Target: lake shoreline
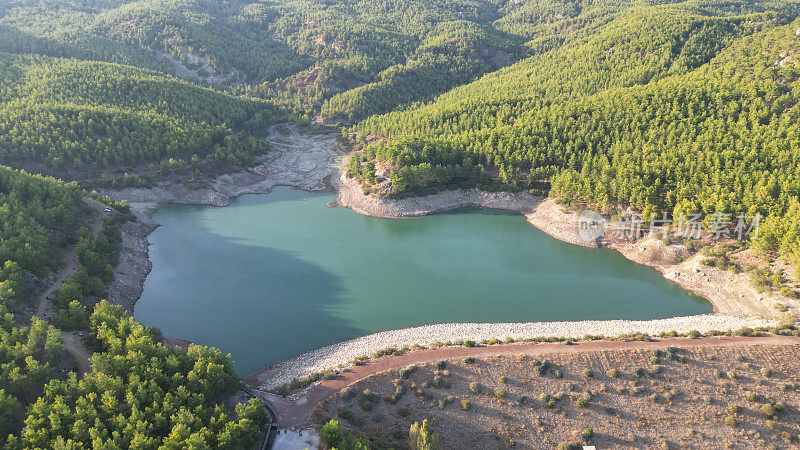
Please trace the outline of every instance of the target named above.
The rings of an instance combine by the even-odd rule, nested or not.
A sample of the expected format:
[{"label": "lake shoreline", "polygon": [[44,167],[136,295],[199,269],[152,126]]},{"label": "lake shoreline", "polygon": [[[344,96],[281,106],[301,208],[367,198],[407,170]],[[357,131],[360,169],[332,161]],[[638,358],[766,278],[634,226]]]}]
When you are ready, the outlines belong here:
[{"label": "lake shoreline", "polygon": [[539,338],[558,338],[564,340],[579,340],[587,336],[603,336],[609,338],[638,333],[653,335],[672,332],[685,334],[695,330],[701,333],[736,330],[746,327],[753,328],[775,325],[773,322],[755,318],[741,318],[717,314],[698,315],[648,320],[599,320],[509,323],[449,323],[419,326],[379,332],[326,346],[297,356],[256,372],[246,377],[246,381],[253,387],[264,390],[269,390],[296,379],[302,379],[314,373],[334,368],[351,366],[353,360],[392,347],[398,349],[415,345],[429,346],[436,342],[450,342],[472,340],[476,342],[494,339],[505,340],[510,337],[516,341]]},{"label": "lake shoreline", "polygon": [[136,220],[122,224],[122,246],[119,263],[115,269],[114,280],[108,287],[108,302],[119,305],[132,314],[136,304],[143,292],[146,279],[152,269],[152,263],[149,257],[149,235],[161,225],[154,220],[154,215],[158,208],[167,204],[180,204],[221,207],[227,206],[232,199],[247,194],[268,194],[275,186],[286,186],[310,192],[335,192],[334,178],[339,174],[337,161],[343,154],[335,134],[301,134],[295,126],[275,125],[270,128],[270,143],[275,151],[261,160],[258,165],[240,172],[218,176],[208,187],[201,189],[190,189],[178,183],[170,182],[161,182],[150,188],[131,188],[99,190],[101,195],[106,195],[116,201],[127,201]]},{"label": "lake shoreline", "polygon": [[[193,190],[176,183],[160,183],[152,188],[131,188],[101,192],[116,200],[127,200],[137,220],[123,225],[123,248],[114,281],[109,288],[109,301],[122,306],[132,313],[152,267],[149,256],[147,236],[160,225],[153,220],[153,214],[161,205],[173,203],[223,207],[239,195],[268,193],[276,186],[287,186],[311,192],[338,192],[338,206],[346,207],[361,215],[395,219],[422,216],[471,206],[520,212],[532,225],[558,240],[586,247],[598,247],[597,243],[581,240],[577,228],[577,214],[563,208],[550,199],[523,193],[487,192],[476,190],[443,191],[428,196],[394,200],[365,196],[357,182],[345,176],[343,165],[335,161],[344,155],[334,134],[306,135],[289,126],[279,130],[275,125],[270,132],[273,145],[279,148],[279,152],[266,158],[257,166],[242,172],[219,176],[207,189]],[[665,331],[728,329],[774,325],[777,315],[770,302],[754,291],[745,276],[701,265],[698,255],[681,262],[669,260],[678,255],[683,246],[665,246],[658,241],[642,241],[635,243],[619,243],[608,246],[634,262],[656,268],[666,278],[688,291],[708,300],[714,308],[714,314],[701,315],[646,321],[605,321],[457,324],[472,327],[465,329],[463,339],[477,340],[487,332],[494,337],[532,338],[537,337],[580,337],[588,332],[573,334],[576,329],[592,329],[591,333],[611,337],[637,330],[652,334]],[[382,332],[399,334],[391,335],[374,334],[317,349],[257,372],[275,374],[275,379],[287,381],[285,372],[296,378],[349,362],[352,358],[342,359],[354,352],[359,356],[386,348],[388,343],[380,339],[372,345],[363,345],[375,336],[403,336],[397,341],[408,345],[429,343],[436,340],[452,340],[452,325],[444,324]],[[291,363],[303,368],[288,372],[284,370]],[[348,347],[359,350],[341,351]],[[432,339],[431,331],[439,334]]]},{"label": "lake shoreline", "polygon": [[[576,245],[593,248],[601,246],[596,242],[583,240],[579,233],[578,214],[559,205],[552,199],[523,193],[487,192],[475,189],[442,191],[423,197],[413,197],[396,200],[364,195],[358,182],[346,176],[344,167],[340,167],[340,172],[336,187],[339,195],[338,204],[362,215],[385,218],[418,217],[470,206],[515,211],[523,215],[530,224],[557,240]],[[704,265],[702,255],[689,253],[682,244],[667,244],[655,238],[648,238],[633,242],[618,241],[602,244],[622,254],[626,259],[658,270],[665,278],[691,293],[710,302],[715,313],[737,317],[756,317],[775,319],[780,317],[775,307],[779,301],[776,297],[760,293],[753,287],[747,275]]]}]

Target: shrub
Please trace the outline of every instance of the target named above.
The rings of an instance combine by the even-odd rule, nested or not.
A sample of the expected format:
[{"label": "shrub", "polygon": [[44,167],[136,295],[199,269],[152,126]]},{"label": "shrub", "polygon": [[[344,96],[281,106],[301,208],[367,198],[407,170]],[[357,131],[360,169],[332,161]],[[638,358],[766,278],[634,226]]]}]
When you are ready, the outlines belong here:
[{"label": "shrub", "polygon": [[608,375],[613,378],[618,378],[620,375],[620,373],[616,368],[609,370]]},{"label": "shrub", "polygon": [[400,406],[397,411],[397,415],[401,417],[407,417],[410,413],[409,408],[405,406]]},{"label": "shrub", "polygon": [[547,404],[551,399],[551,398],[548,394],[544,393],[542,393],[541,395],[540,393],[539,399],[541,402]]},{"label": "shrub", "polygon": [[737,425],[737,419],[732,415],[728,415],[724,420],[724,424],[730,427],[736,427]]},{"label": "shrub", "polygon": [[503,384],[507,384],[508,382],[508,381],[507,377],[503,376],[500,376],[499,378],[499,382]]},{"label": "shrub", "polygon": [[440,362],[439,360],[436,364],[437,369],[441,370],[445,369],[446,365],[446,361],[442,360]]},{"label": "shrub", "polygon": [[776,415],[776,411],[772,404],[765,404],[758,410],[766,417],[773,417]]},{"label": "shrub", "polygon": [[370,411],[372,408],[372,402],[368,400],[363,400],[360,404],[362,410],[366,411]]},{"label": "shrub", "polygon": [[563,377],[563,373],[559,370],[558,369],[554,370],[553,375],[556,379],[560,379]]},{"label": "shrub", "polygon": [[496,398],[506,398],[507,396],[507,392],[504,388],[498,387],[494,389],[493,393]]},{"label": "shrub", "polygon": [[334,419],[330,419],[320,430],[320,436],[322,440],[332,446],[336,446],[340,444],[344,437],[344,432],[341,427],[338,421]]},{"label": "shrub", "polygon": [[481,391],[481,387],[479,383],[475,382],[471,382],[469,385],[469,387],[470,391],[474,394],[479,394]]},{"label": "shrub", "polygon": [[346,408],[339,408],[337,413],[338,417],[346,421],[355,426],[359,426],[362,422],[360,418],[353,413],[350,409]]},{"label": "shrub", "polygon": [[410,427],[408,443],[408,448],[414,450],[434,450],[439,448],[441,439],[439,435],[431,429],[428,420],[424,420],[422,425],[416,422]]},{"label": "shrub", "polygon": [[359,366],[363,365],[368,361],[369,357],[366,355],[362,355],[353,359],[352,362],[354,365]]},{"label": "shrub", "polygon": [[758,400],[758,396],[756,393],[752,392],[746,392],[746,394],[745,394],[748,401],[752,402],[756,402]]},{"label": "shrub", "polygon": [[371,354],[372,359],[373,358],[377,358],[385,356],[395,355],[398,354],[398,349],[394,347],[390,347],[376,351]]},{"label": "shrub", "polygon": [[594,375],[593,371],[589,369],[585,369],[583,372],[583,373],[585,377],[590,379],[594,377]]},{"label": "shrub", "polygon": [[418,368],[414,365],[410,365],[406,367],[398,370],[398,376],[401,378],[405,379],[409,378],[416,370]]},{"label": "shrub", "polygon": [[593,436],[593,430],[591,427],[587,427],[587,428],[583,430],[580,436],[584,442],[588,442]]},{"label": "shrub", "polygon": [[536,370],[539,376],[543,376],[547,373],[551,366],[550,362],[546,360],[541,361],[537,360],[533,360],[532,364]]},{"label": "shrub", "polygon": [[341,400],[348,401],[350,400],[356,395],[354,390],[350,387],[346,387],[342,389],[341,389],[338,394]]},{"label": "shrub", "polygon": [[633,369],[633,371],[634,375],[640,378],[644,376],[645,372],[644,369],[640,368],[641,367],[637,367]]},{"label": "shrub", "polygon": [[769,368],[762,368],[760,371],[761,375],[768,378],[772,376],[773,373],[772,372]]},{"label": "shrub", "polygon": [[786,442],[788,443],[792,443],[794,436],[789,433],[785,431],[784,430],[781,434],[782,439]]},{"label": "shrub", "polygon": [[471,348],[476,346],[476,342],[472,340],[468,340],[464,341],[464,346],[467,347]]},{"label": "shrub", "polygon": [[473,357],[466,357],[464,360],[465,363],[468,364],[474,364],[475,362],[475,358]]},{"label": "shrub", "polygon": [[776,426],[776,425],[775,421],[771,420],[766,420],[765,422],[765,426],[771,430],[774,430]]},{"label": "shrub", "polygon": [[579,408],[584,408],[588,407],[589,401],[588,397],[584,395],[581,396],[576,399],[576,406],[581,407]]},{"label": "shrub", "polygon": [[733,414],[738,414],[740,411],[740,407],[737,405],[733,404],[729,404],[728,403],[727,408],[728,413]]},{"label": "shrub", "polygon": [[463,411],[467,411],[470,409],[471,405],[469,401],[465,399],[462,399],[460,403],[461,404],[461,408]]}]

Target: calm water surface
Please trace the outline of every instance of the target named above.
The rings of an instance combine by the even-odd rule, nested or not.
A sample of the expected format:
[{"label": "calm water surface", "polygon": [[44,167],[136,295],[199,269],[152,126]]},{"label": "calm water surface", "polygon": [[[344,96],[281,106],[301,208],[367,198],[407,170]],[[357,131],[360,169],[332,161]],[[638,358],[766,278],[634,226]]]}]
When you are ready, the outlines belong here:
[{"label": "calm water surface", "polygon": [[148,325],[160,327],[166,335],[217,347],[232,354],[242,375],[318,347],[381,330],[441,322],[510,322],[596,319],[649,319],[711,312],[711,305],[687,294],[652,269],[637,265],[613,251],[588,249],[559,242],[531,226],[518,214],[473,208],[408,220],[379,219],[360,216],[347,209],[325,207],[334,194],[312,194],[280,187],[269,194],[241,196],[225,208],[179,205],[165,206],[154,217],[163,225],[150,235],[153,268],[134,313],[137,319]]}]

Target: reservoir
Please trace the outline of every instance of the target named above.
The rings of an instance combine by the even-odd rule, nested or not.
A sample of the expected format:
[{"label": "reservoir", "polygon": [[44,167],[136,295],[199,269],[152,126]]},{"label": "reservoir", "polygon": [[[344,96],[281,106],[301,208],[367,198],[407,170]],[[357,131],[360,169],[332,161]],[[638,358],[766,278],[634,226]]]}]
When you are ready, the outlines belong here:
[{"label": "reservoir", "polygon": [[279,187],[270,194],[241,196],[224,208],[168,204],[154,215],[161,226],[149,236],[153,267],[135,311],[136,320],[162,329],[164,335],[216,347],[232,355],[242,376],[312,349],[378,331],[442,322],[515,322],[598,319],[652,319],[712,312],[711,304],[690,295],[661,276],[656,270],[635,264],[612,250],[584,248],[557,241],[527,223],[524,217],[516,213],[472,208],[412,219],[383,219],[360,216],[345,208],[327,208],[326,203],[336,199],[335,194],[315,194]]}]

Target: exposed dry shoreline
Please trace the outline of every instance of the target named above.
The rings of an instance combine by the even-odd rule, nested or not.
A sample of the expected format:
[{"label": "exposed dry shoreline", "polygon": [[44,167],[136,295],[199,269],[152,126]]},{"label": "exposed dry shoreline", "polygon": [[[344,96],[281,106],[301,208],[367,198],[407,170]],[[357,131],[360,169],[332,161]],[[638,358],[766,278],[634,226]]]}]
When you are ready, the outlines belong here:
[{"label": "exposed dry shoreline", "polygon": [[180,184],[168,182],[160,183],[151,188],[127,188],[119,190],[106,190],[100,192],[115,200],[127,200],[138,221],[125,223],[122,228],[122,250],[119,264],[116,269],[114,281],[109,287],[109,301],[122,306],[131,312],[142,293],[145,281],[152,268],[149,256],[147,236],[160,225],[153,220],[153,215],[160,205],[175,203],[224,207],[229,204],[232,199],[241,195],[269,193],[275,186],[288,186],[312,192],[334,191],[333,179],[338,175],[337,161],[343,154],[335,134],[301,134],[295,127],[286,125],[271,126],[269,142],[274,150],[255,167],[241,172],[219,176],[208,188],[192,190]]},{"label": "exposed dry shoreline", "polygon": [[[270,131],[270,141],[276,150],[258,166],[246,171],[219,177],[206,189],[190,190],[179,184],[162,183],[150,189],[133,188],[103,192],[116,200],[128,200],[138,220],[123,227],[123,250],[114,283],[109,287],[109,300],[132,311],[143,290],[144,282],[152,267],[149,260],[147,235],[158,227],[151,216],[160,205],[171,203],[224,206],[234,197],[250,193],[268,193],[275,185],[289,186],[309,191],[339,191],[338,204],[363,215],[388,218],[415,217],[470,206],[517,211],[524,215],[529,223],[557,239],[576,245],[596,247],[595,243],[583,241],[578,234],[576,213],[565,210],[551,200],[522,193],[485,192],[477,190],[444,191],[429,196],[396,200],[378,199],[364,195],[356,181],[345,177],[338,160],[343,154],[335,134],[304,134],[290,126],[275,126]],[[699,255],[685,259],[684,247],[653,241],[616,244],[609,246],[632,261],[656,268],[668,279],[711,302],[716,314],[647,321],[597,321],[575,322],[435,325],[378,333],[313,351],[259,372],[262,385],[274,385],[348,362],[354,357],[373,352],[391,345],[425,344],[438,340],[453,340],[456,329],[461,339],[477,340],[494,337],[532,338],[545,336],[578,337],[588,334],[614,336],[636,331],[653,334],[661,331],[722,330],[772,325],[777,315],[773,305],[776,299],[766,298],[754,290],[745,276],[701,265]]]},{"label": "exposed dry shoreline", "polygon": [[[583,240],[578,233],[578,214],[560,206],[552,200],[523,193],[489,193],[476,190],[443,191],[429,196],[396,200],[380,199],[364,195],[357,181],[340,174],[338,181],[339,204],[363,215],[388,218],[421,216],[468,206],[475,206],[516,211],[524,215],[530,224],[557,239],[571,244],[597,248],[596,242]],[[635,242],[617,242],[607,245],[631,261],[655,268],[667,279],[674,282],[684,289],[706,299],[713,305],[715,313],[739,317],[758,317],[775,319],[779,317],[775,305],[779,299],[768,295],[759,294],[751,284],[746,274],[734,274],[725,270],[702,265],[702,255],[690,255],[684,246],[677,244],[666,244],[656,239],[648,239]]]}]

